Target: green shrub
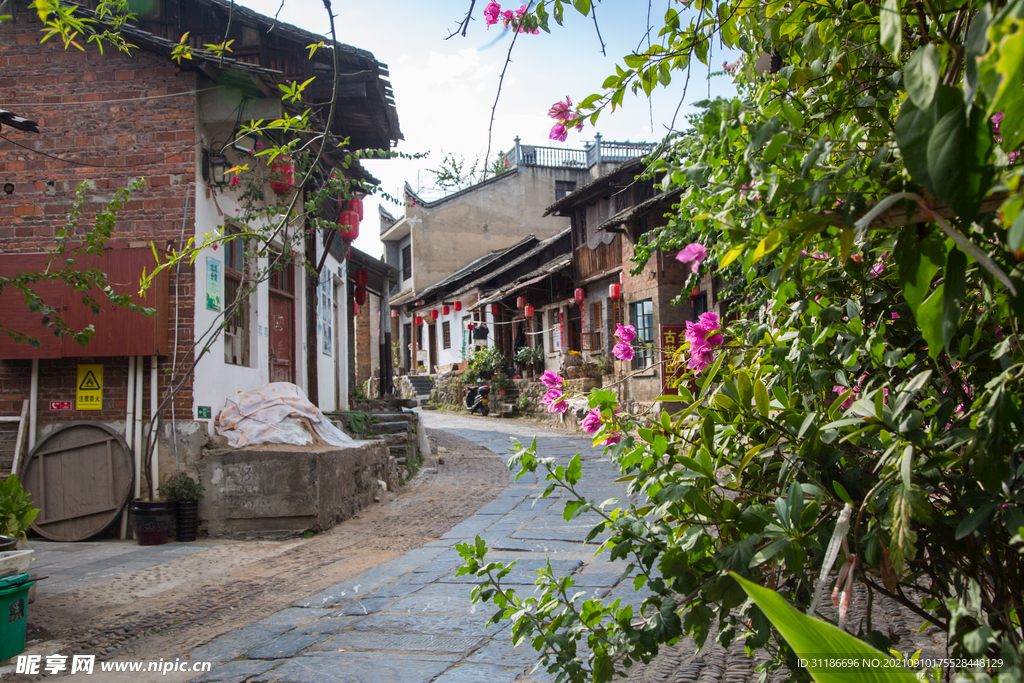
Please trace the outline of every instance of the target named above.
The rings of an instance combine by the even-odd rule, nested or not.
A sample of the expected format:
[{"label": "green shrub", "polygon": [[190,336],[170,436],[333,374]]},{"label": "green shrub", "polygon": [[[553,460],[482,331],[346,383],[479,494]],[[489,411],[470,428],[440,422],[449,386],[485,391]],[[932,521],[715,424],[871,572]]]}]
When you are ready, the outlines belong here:
[{"label": "green shrub", "polygon": [[204,490],[202,483],[197,481],[186,475],[179,475],[177,478],[169,480],[159,487],[158,492],[160,497],[168,501],[181,502],[197,502]]},{"label": "green shrub", "polygon": [[26,540],[26,533],[39,512],[32,504],[31,494],[23,488],[16,474],[10,474],[0,485],[0,533],[14,537],[24,544]]}]

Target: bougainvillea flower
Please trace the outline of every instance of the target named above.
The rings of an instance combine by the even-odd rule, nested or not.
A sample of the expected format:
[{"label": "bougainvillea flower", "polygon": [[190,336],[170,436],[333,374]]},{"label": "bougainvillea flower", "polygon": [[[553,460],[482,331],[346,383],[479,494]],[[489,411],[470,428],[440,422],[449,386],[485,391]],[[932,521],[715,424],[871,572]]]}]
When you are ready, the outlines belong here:
[{"label": "bougainvillea flower", "polygon": [[571,98],[567,96],[564,102],[560,101],[551,106],[548,112],[548,116],[559,121],[562,121],[570,119],[572,112],[572,105]]},{"label": "bougainvillea flower", "polygon": [[613,348],[613,354],[617,359],[627,361],[632,361],[635,356],[635,352],[632,346],[627,343],[619,342]]},{"label": "bougainvillea flower", "polygon": [[604,440],[604,445],[613,445],[617,444],[621,442],[622,438],[618,433],[612,432]]},{"label": "bougainvillea flower", "polygon": [[540,381],[546,386],[552,389],[558,389],[562,387],[565,381],[557,373],[550,371],[546,371],[540,376]]},{"label": "bougainvillea flower", "polygon": [[497,23],[501,13],[501,6],[496,2],[491,2],[485,7],[484,14],[485,22],[488,27]]},{"label": "bougainvillea flower", "polygon": [[701,314],[697,322],[686,322],[687,328],[685,338],[690,345],[690,357],[687,363],[687,368],[699,372],[708,366],[713,360],[713,354],[714,348],[724,343],[724,337],[718,331],[720,322],[718,315],[712,312]]},{"label": "bougainvillea flower", "polygon": [[542,404],[546,406],[549,412],[554,413],[563,413],[567,411],[568,406],[563,393],[557,390],[553,389],[546,393],[542,399]]},{"label": "bougainvillea flower", "polygon": [[624,326],[617,323],[615,333],[614,331],[614,336],[623,342],[628,343],[632,342],[636,337],[637,335],[635,327],[631,325]]},{"label": "bougainvillea flower", "polygon": [[581,422],[581,428],[586,432],[591,435],[597,432],[601,426],[601,413],[597,408],[591,409]]},{"label": "bougainvillea flower", "polygon": [[689,265],[691,274],[697,271],[701,263],[707,256],[707,250],[701,243],[691,243],[685,247],[677,254],[676,259],[685,265]]},{"label": "bougainvillea flower", "polygon": [[561,124],[555,124],[552,128],[549,134],[549,139],[564,142],[567,138],[567,130],[565,126]]},{"label": "bougainvillea flower", "polygon": [[[854,402],[857,392],[857,388],[853,387],[850,395],[840,406],[845,410],[850,408]],[[842,395],[849,389],[841,385],[834,385],[832,389],[838,396]]]}]

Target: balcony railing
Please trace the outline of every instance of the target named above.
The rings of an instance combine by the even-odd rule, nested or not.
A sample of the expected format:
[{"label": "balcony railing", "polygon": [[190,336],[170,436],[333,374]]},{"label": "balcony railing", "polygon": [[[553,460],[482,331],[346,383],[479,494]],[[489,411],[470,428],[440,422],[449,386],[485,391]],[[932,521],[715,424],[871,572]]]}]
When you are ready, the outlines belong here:
[{"label": "balcony railing", "polygon": [[570,149],[540,146],[522,145],[517,137],[514,147],[502,156],[509,165],[535,166],[553,168],[575,168],[584,169],[600,163],[609,162],[621,162],[649,154],[656,145],[652,143],[604,142],[599,134],[593,143],[587,143],[583,149]]}]

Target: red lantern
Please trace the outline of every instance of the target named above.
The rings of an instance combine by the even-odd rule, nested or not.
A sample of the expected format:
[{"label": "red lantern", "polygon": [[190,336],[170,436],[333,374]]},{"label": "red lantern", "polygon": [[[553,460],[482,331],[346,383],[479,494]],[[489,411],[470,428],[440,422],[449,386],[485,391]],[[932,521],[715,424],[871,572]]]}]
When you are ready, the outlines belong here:
[{"label": "red lantern", "polygon": [[361,305],[365,304],[366,298],[366,290],[361,287],[357,287],[355,291],[355,300],[357,304]]},{"label": "red lantern", "polygon": [[355,316],[359,316],[359,304],[354,302],[353,305],[353,312]]},{"label": "red lantern", "polygon": [[700,293],[699,288],[694,288],[691,293],[691,297],[694,298],[700,295],[698,294]]},{"label": "red lantern", "polygon": [[415,316],[415,323],[417,326],[421,326],[423,324],[423,320],[422,316]]},{"label": "red lantern", "polygon": [[609,297],[616,300],[621,298],[621,290],[620,285],[616,284],[610,284],[609,287]]},{"label": "red lantern", "polygon": [[450,314],[450,308],[447,304],[442,307],[442,314],[446,316]]},{"label": "red lantern", "polygon": [[574,301],[577,303],[582,303],[585,297],[585,293],[584,289],[580,288],[576,288],[574,294]]},{"label": "red lantern", "polygon": [[499,312],[499,305],[497,304],[491,304],[491,307],[490,307],[492,315],[496,316]]},{"label": "red lantern", "polygon": [[519,296],[521,297],[517,297],[517,308],[521,309],[525,307],[526,306],[526,302],[525,297]]},{"label": "red lantern", "polygon": [[360,221],[363,220],[364,214],[362,198],[355,198],[348,200],[346,209],[356,212]]},{"label": "red lantern", "polygon": [[430,316],[433,320],[437,320],[439,316],[439,311],[438,313],[437,309],[432,309],[430,312]]},{"label": "red lantern", "polygon": [[283,194],[291,191],[294,187],[294,182],[295,164],[291,157],[285,156],[281,156],[270,163],[270,185],[272,190],[277,194]]},{"label": "red lantern", "polygon": [[392,309],[391,312],[391,317],[396,319],[399,318],[399,311],[396,309]]},{"label": "red lantern", "polygon": [[359,220],[358,215],[355,211],[347,210],[341,212],[338,221],[340,233],[342,238],[348,240],[355,240],[359,235]]},{"label": "red lantern", "polygon": [[368,271],[364,269],[359,269],[355,271],[354,276],[355,285],[358,287],[366,287],[368,283]]},{"label": "red lantern", "polygon": [[534,315],[534,307],[527,305],[523,308],[524,312],[524,316],[527,318],[532,318]]},{"label": "red lantern", "polygon": [[457,313],[458,312],[462,310],[462,302],[460,301],[455,301],[453,304],[454,309]]},{"label": "red lantern", "polygon": [[474,323],[470,323],[467,325],[467,329],[470,331],[471,331],[475,328],[475,324]]}]

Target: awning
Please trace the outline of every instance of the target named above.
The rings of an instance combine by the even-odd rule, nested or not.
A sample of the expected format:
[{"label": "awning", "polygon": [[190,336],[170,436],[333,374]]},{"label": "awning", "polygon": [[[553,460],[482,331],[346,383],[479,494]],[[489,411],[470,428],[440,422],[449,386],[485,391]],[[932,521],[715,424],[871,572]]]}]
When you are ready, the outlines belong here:
[{"label": "awning", "polygon": [[473,310],[485,305],[499,301],[519,290],[548,278],[553,274],[569,266],[571,262],[571,256],[563,255],[545,264],[538,269],[524,276],[506,288],[498,290],[470,306],[468,310]]},{"label": "awning", "polygon": [[390,298],[390,307],[396,307],[400,306],[415,300],[417,297],[417,293],[411,289],[405,290],[394,297]]}]

